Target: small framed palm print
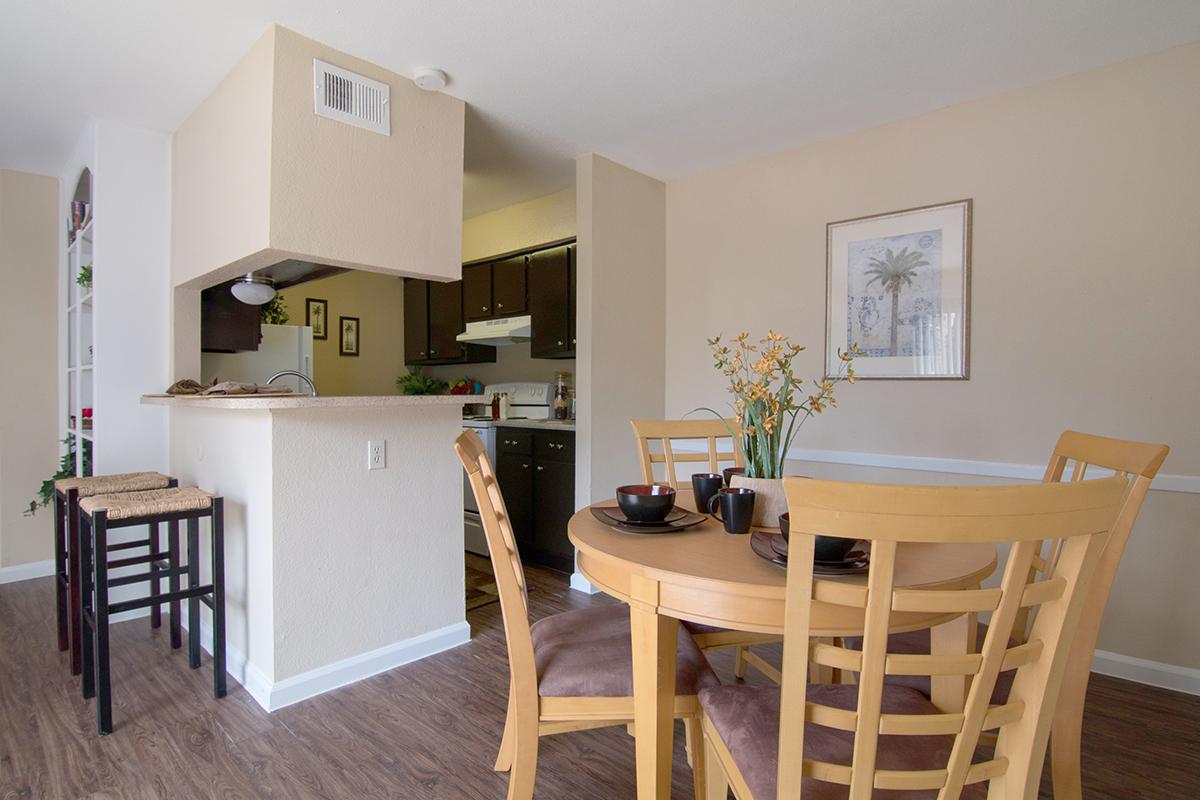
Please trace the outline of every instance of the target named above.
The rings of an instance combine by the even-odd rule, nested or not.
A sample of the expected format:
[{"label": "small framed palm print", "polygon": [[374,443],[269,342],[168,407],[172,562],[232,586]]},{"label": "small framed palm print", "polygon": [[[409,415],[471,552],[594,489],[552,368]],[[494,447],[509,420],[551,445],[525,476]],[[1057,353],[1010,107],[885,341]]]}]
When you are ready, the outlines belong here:
[{"label": "small framed palm print", "polygon": [[826,376],[838,374],[839,352],[855,347],[860,352],[853,365],[858,379],[967,379],[969,375],[969,322],[972,200],[964,200],[836,222],[827,224]]},{"label": "small framed palm print", "polygon": [[313,329],[313,339],[328,340],[327,322],[328,314],[328,303],[325,299],[306,298],[305,324]]},{"label": "small framed palm print", "polygon": [[339,354],[343,356],[358,356],[360,344],[360,321],[358,317],[339,316],[340,342]]}]

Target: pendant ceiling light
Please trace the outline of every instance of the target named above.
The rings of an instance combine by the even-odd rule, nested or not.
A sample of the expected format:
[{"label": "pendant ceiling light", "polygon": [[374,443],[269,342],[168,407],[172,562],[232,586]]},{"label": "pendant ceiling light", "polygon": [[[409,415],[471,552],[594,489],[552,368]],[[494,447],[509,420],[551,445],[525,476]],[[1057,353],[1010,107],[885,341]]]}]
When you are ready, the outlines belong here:
[{"label": "pendant ceiling light", "polygon": [[256,276],[252,273],[247,273],[244,277],[238,280],[231,288],[232,293],[236,299],[244,303],[252,305],[262,305],[271,301],[276,293],[273,282],[270,278]]}]

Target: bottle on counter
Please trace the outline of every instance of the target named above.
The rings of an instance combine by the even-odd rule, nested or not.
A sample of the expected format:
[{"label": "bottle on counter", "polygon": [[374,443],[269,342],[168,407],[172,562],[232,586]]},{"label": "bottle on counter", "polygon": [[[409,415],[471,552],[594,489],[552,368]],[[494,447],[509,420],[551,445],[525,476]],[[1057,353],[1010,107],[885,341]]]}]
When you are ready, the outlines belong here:
[{"label": "bottle on counter", "polygon": [[509,419],[511,407],[511,402],[509,393],[505,392],[500,394],[499,399],[499,420],[505,420]]},{"label": "bottle on counter", "polygon": [[570,372],[556,372],[554,383],[553,410],[554,418],[558,420],[568,420],[570,411],[569,386]]},{"label": "bottle on counter", "polygon": [[573,421],[576,419],[576,389],[572,387],[569,390],[569,419]]},{"label": "bottle on counter", "polygon": [[491,400],[491,418],[494,420],[500,420],[500,393],[493,393]]}]

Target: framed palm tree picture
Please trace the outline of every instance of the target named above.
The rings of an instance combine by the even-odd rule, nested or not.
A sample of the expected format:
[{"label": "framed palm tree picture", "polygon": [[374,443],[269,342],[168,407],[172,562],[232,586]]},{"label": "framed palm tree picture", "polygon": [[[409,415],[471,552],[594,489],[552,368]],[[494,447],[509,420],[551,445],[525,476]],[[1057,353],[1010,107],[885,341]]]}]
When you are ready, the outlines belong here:
[{"label": "framed palm tree picture", "polygon": [[969,375],[969,327],[972,200],[966,200],[829,223],[827,229],[826,375],[838,375],[839,354],[855,346],[860,352],[853,365],[858,379],[967,379]]}]

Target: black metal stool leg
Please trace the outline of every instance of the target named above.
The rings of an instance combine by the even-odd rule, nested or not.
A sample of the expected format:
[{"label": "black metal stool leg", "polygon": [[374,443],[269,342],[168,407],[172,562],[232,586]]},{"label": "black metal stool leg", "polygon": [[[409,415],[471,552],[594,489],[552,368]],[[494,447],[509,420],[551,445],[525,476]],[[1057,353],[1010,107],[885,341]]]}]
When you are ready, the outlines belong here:
[{"label": "black metal stool leg", "polygon": [[[187,518],[187,561],[188,589],[195,589],[200,585],[199,532],[199,518]],[[201,662],[200,649],[200,599],[196,596],[188,597],[188,650],[189,664],[192,669],[198,668]]]},{"label": "black metal stool leg", "polygon": [[[157,522],[149,525],[149,555],[154,558],[150,563],[150,577],[149,591],[150,597],[157,597],[160,593],[160,580],[158,576],[158,558],[160,554],[160,528]],[[157,629],[161,627],[161,605],[156,603],[150,607],[150,621],[152,629]]]},{"label": "black metal stool leg", "polygon": [[81,541],[77,489],[71,489],[66,493],[65,504],[68,558],[69,591],[70,599],[70,625],[71,675],[80,675],[82,670],[82,641],[87,635],[82,622],[81,614],[84,583],[87,567],[82,561],[81,553],[84,549]]},{"label": "black metal stool leg", "polygon": [[215,498],[213,502],[211,523],[212,611],[213,620],[212,631],[212,646],[214,677],[214,696],[219,699],[227,694],[225,639],[225,615],[223,538],[223,498]]},{"label": "black metal stool leg", "polygon": [[55,489],[54,496],[54,516],[55,581],[56,595],[57,631],[58,650],[63,651],[69,649],[69,584],[70,580],[67,562],[67,549],[65,541],[66,530],[65,519],[65,502],[61,494]]},{"label": "black metal stool leg", "polygon": [[82,535],[75,537],[73,544],[78,551],[77,562],[79,566],[78,581],[80,588],[80,598],[78,627],[80,635],[81,686],[83,699],[89,699],[95,696],[94,647],[93,629],[95,622],[91,574],[92,526],[91,519],[85,515],[79,514],[76,523],[82,530]]},{"label": "black metal stool leg", "polygon": [[[179,592],[180,586],[179,576],[176,571],[180,565],[180,541],[178,521],[172,520],[167,523],[168,535],[168,562],[172,571],[168,580],[168,586],[171,593]],[[181,601],[172,599],[169,610],[170,620],[170,639],[172,649],[178,649],[182,646],[181,623]]]},{"label": "black metal stool leg", "polygon": [[95,598],[94,602],[95,668],[95,679],[97,702],[97,721],[99,735],[105,735],[112,732],[110,657],[109,648],[109,621],[106,512],[98,511],[93,515],[91,523],[93,540],[92,556],[95,567],[94,572]]}]

